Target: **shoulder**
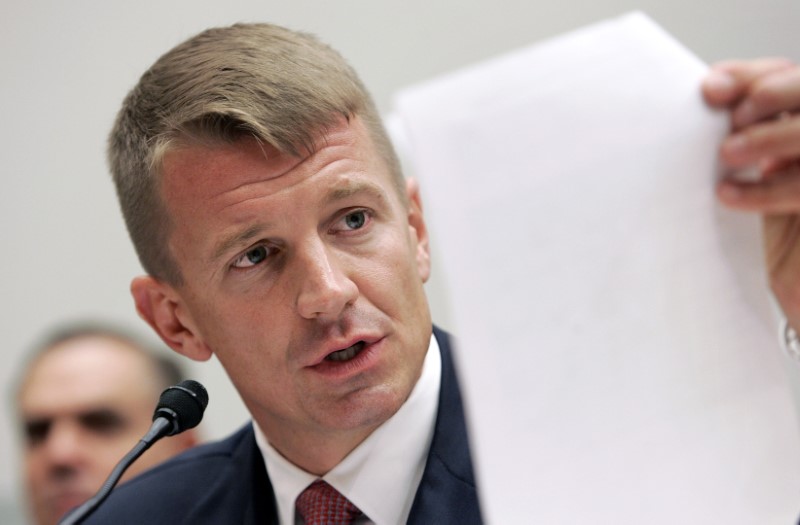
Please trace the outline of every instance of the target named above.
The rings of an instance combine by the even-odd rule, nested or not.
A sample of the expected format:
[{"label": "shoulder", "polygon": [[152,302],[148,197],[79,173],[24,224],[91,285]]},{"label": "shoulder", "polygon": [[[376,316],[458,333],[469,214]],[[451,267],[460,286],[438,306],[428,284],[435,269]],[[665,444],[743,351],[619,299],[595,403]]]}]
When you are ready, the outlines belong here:
[{"label": "shoulder", "polygon": [[[231,507],[242,506],[245,501],[236,501],[249,492],[243,489],[249,484],[251,494],[253,489],[253,470],[259,465],[263,466],[254,453],[256,449],[252,427],[248,424],[224,440],[191,449],[119,486],[93,516],[85,524],[102,523],[190,523],[190,517],[197,514],[201,508],[215,507],[215,512],[224,512]],[[211,516],[205,514],[203,522],[213,523]],[[235,490],[238,485],[242,485],[242,490]]]},{"label": "shoulder", "polygon": [[169,484],[172,479],[179,478],[183,481],[182,485],[192,485],[199,484],[198,479],[202,479],[212,474],[218,474],[220,469],[226,469],[235,457],[246,449],[249,440],[254,440],[254,434],[250,423],[223,440],[195,447],[147,471],[122,486],[127,490],[141,489],[141,487],[156,487]]}]

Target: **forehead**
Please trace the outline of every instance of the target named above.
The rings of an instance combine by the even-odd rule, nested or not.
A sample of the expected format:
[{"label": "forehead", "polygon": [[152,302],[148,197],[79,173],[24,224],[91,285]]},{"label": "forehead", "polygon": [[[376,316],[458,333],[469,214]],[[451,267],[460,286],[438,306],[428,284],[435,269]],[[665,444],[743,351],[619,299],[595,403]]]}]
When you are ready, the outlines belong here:
[{"label": "forehead", "polygon": [[161,190],[171,221],[170,248],[184,270],[188,260],[195,260],[199,249],[204,255],[200,264],[212,262],[216,235],[227,236],[254,228],[261,230],[277,221],[297,222],[318,214],[326,202],[339,200],[364,188],[364,194],[382,194],[386,201],[403,202],[389,167],[375,146],[363,123],[355,116],[349,121],[342,121],[319,138],[317,150],[311,155],[301,158],[281,153],[273,147],[250,138],[243,138],[233,143],[215,144],[186,144],[164,153],[161,174]]},{"label": "forehead", "polygon": [[356,116],[349,120],[340,119],[338,124],[317,135],[315,152],[299,157],[284,153],[268,143],[246,136],[231,142],[208,140],[191,140],[179,141],[163,155],[161,166],[161,190],[170,208],[174,208],[176,197],[185,197],[192,200],[208,198],[207,187],[216,186],[221,191],[260,182],[267,189],[282,189],[323,170],[333,162],[345,160],[358,161],[375,170],[369,174],[376,179],[383,179],[382,175],[390,172],[363,122]]},{"label": "forehead", "polygon": [[20,408],[23,412],[54,413],[84,409],[96,406],[134,403],[143,398],[148,399],[154,404],[153,391],[158,390],[155,370],[147,358],[125,343],[101,336],[92,336],[73,339],[59,344],[49,349],[32,363],[19,394]]}]

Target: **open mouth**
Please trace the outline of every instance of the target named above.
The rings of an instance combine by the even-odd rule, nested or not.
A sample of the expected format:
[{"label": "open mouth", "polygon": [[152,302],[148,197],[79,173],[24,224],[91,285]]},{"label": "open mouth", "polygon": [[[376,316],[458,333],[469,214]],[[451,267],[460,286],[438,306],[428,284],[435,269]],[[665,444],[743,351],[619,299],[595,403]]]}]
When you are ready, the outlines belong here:
[{"label": "open mouth", "polygon": [[363,340],[358,342],[345,349],[333,352],[325,357],[326,362],[327,361],[344,362],[352,359],[362,351],[366,344]]}]

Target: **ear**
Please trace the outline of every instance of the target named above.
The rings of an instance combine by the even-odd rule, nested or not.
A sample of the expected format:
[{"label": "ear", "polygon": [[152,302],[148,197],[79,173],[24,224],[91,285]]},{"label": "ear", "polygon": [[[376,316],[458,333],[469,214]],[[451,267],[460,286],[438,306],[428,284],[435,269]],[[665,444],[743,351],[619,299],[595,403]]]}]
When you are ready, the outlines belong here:
[{"label": "ear", "polygon": [[416,180],[409,177],[406,181],[406,189],[408,201],[408,215],[409,227],[412,239],[416,240],[416,259],[419,274],[423,282],[427,281],[430,275],[431,266],[428,234],[423,214],[421,198],[419,186]]},{"label": "ear", "polygon": [[205,361],[211,357],[212,352],[203,341],[185,307],[179,294],[173,287],[150,276],[142,276],[134,279],[131,284],[131,290],[135,303],[137,311],[141,318],[146,321],[169,347],[176,352],[197,361]]}]

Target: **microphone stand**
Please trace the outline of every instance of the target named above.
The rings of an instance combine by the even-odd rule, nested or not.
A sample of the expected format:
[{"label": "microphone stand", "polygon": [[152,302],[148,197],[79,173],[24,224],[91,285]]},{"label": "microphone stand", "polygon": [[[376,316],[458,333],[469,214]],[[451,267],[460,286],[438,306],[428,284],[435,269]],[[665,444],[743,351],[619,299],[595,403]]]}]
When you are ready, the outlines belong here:
[{"label": "microphone stand", "polygon": [[123,458],[115,467],[98,492],[91,498],[65,516],[57,525],[77,525],[84,521],[110,494],[123,474],[135,460],[139,458],[153,443],[171,432],[174,426],[173,422],[164,417],[158,417],[153,423],[148,432]]},{"label": "microphone stand", "polygon": [[162,392],[153,417],[153,422],[147,433],[134,447],[116,466],[98,492],[90,499],[69,513],[57,525],[76,525],[81,523],[103,503],[128,467],[137,459],[155,442],[165,436],[174,435],[196,426],[200,423],[204,411],[208,403],[208,394],[204,387],[198,382],[191,380],[185,380],[177,385],[169,387]]}]

